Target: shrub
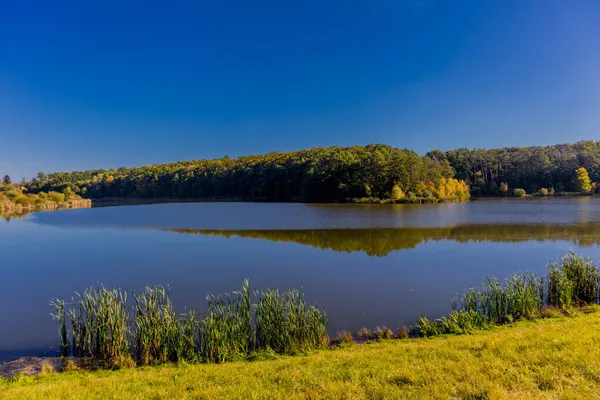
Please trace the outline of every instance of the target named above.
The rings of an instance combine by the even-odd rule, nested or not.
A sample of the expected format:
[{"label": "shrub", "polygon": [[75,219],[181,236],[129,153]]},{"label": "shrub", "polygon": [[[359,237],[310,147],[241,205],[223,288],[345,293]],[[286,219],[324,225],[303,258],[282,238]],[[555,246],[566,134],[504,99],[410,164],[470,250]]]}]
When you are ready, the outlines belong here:
[{"label": "shrub", "polygon": [[525,197],[527,193],[526,192],[525,190],[520,188],[517,188],[513,190],[513,193],[515,197]]},{"label": "shrub", "polygon": [[425,316],[421,316],[417,321],[417,327],[419,336],[424,337],[428,337],[440,335],[443,333],[441,327],[442,326],[435,321],[430,320]]},{"label": "shrub", "polygon": [[408,327],[404,325],[397,330],[395,335],[397,339],[406,339],[409,337],[409,333],[410,331]]},{"label": "shrub", "polygon": [[406,196],[404,192],[402,190],[399,185],[394,185],[392,189],[391,196],[392,199],[395,200],[401,200],[405,198]]},{"label": "shrub", "polygon": [[414,192],[409,192],[406,198],[408,202],[412,203],[416,203],[418,202],[418,198]]},{"label": "shrub", "polygon": [[548,196],[549,194],[549,192],[547,188],[541,188],[539,191],[539,195],[542,196]]},{"label": "shrub", "polygon": [[375,331],[374,334],[375,339],[379,341],[384,340],[388,340],[393,338],[393,334],[391,330],[387,327],[385,326],[382,328],[378,326]]},{"label": "shrub", "polygon": [[345,330],[342,330],[338,335],[338,336],[335,341],[337,345],[354,345],[355,343],[354,339],[351,333]]},{"label": "shrub", "polygon": [[66,201],[65,200],[65,194],[51,191],[49,192],[48,193],[48,197],[50,200],[58,203]]},{"label": "shrub", "polygon": [[357,337],[362,340],[368,340],[372,339],[373,335],[372,331],[366,328],[367,327],[362,327],[364,328],[359,329],[357,333]]}]

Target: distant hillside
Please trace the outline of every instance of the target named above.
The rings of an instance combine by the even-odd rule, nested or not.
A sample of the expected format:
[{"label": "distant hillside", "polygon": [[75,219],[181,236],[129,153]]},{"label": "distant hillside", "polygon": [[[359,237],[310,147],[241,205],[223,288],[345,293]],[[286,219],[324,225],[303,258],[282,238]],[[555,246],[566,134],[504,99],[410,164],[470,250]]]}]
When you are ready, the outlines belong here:
[{"label": "distant hillside", "polygon": [[[422,157],[413,151],[378,144],[365,146],[317,148],[292,152],[209,160],[190,161],[141,167],[40,174],[25,186],[32,192],[64,191],[68,187],[75,193],[91,198],[174,198],[185,199],[222,198],[252,201],[346,201],[350,199],[395,199],[399,201],[416,201],[420,199],[463,199],[467,197],[460,181],[466,181],[474,195],[511,195],[516,188],[521,188],[532,194],[540,191],[544,193],[581,191],[576,180],[575,170],[581,167],[586,169],[592,182],[600,181],[600,142],[583,141],[579,143],[540,147],[489,149],[460,149],[444,152],[435,150]],[[595,183],[590,189],[595,192]]]},{"label": "distant hillside", "polygon": [[468,189],[465,184],[452,180],[453,172],[447,161],[437,161],[429,157],[420,156],[413,151],[394,148],[386,145],[370,145],[366,146],[318,148],[286,153],[272,153],[260,156],[192,161],[127,169],[109,170],[94,170],[81,172],[41,174],[26,185],[31,192],[54,190],[59,192],[70,188],[74,193],[93,198],[120,197],[149,198],[234,198],[246,200],[291,201],[344,201],[353,198],[408,200],[416,202],[419,198],[438,200],[452,199],[459,200],[468,197]]}]

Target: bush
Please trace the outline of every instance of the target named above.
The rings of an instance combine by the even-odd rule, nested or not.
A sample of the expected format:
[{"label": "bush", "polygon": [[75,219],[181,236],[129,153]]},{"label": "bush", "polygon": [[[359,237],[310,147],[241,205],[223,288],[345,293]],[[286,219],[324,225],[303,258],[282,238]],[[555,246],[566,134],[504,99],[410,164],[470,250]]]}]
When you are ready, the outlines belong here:
[{"label": "bush", "polygon": [[411,203],[417,203],[419,201],[418,198],[414,192],[409,192],[407,196],[407,201]]},{"label": "bush", "polygon": [[336,337],[335,343],[339,345],[354,345],[355,343],[354,339],[351,333],[347,331],[344,330],[339,333],[337,339]]},{"label": "bush", "polygon": [[395,200],[401,200],[405,198],[406,196],[405,194],[400,187],[401,186],[395,185],[394,185],[392,189],[391,196],[392,199]]},{"label": "bush", "polygon": [[60,203],[65,201],[65,194],[51,191],[49,192],[48,193],[48,197],[50,200],[55,202]]},{"label": "bush", "polygon": [[434,196],[432,192],[428,190],[424,190],[422,194],[423,197],[427,199],[431,199],[435,197]]},{"label": "bush", "polygon": [[406,339],[409,337],[409,333],[410,331],[408,327],[404,325],[405,326],[400,327],[396,332],[396,338],[399,339]]},{"label": "bush", "polygon": [[539,191],[539,195],[542,196],[548,196],[549,194],[549,192],[547,188],[541,188]]},{"label": "bush", "polygon": [[429,320],[426,316],[421,316],[417,321],[417,327],[419,336],[424,337],[428,337],[435,336],[443,334],[441,327],[441,325],[434,321]]},{"label": "bush", "polygon": [[366,328],[367,327],[362,327],[357,333],[357,337],[362,340],[368,340],[372,339],[373,335],[372,331]]},{"label": "bush", "polygon": [[514,189],[513,193],[515,197],[525,197],[527,194],[525,190],[520,188],[515,188],[517,189]]},{"label": "bush", "polygon": [[374,333],[375,339],[379,341],[384,340],[388,340],[393,338],[393,334],[391,330],[387,327],[380,328],[378,325]]}]

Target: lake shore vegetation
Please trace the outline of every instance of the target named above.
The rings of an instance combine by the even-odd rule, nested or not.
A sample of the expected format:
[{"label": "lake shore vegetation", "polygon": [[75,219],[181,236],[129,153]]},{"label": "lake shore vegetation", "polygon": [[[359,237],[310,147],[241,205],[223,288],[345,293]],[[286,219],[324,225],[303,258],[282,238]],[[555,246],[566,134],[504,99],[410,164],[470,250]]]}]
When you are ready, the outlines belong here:
[{"label": "lake shore vegetation", "polygon": [[10,177],[6,176],[0,184],[0,214],[6,215],[17,214],[21,214],[29,212],[77,208],[87,208],[91,207],[91,199],[84,199],[80,196],[72,192],[70,188],[65,188],[62,193],[52,191],[48,192],[29,193],[26,187],[16,184],[11,183]]},{"label": "lake shore vegetation", "polygon": [[514,273],[501,282],[494,277],[486,278],[480,286],[470,288],[455,296],[451,312],[435,321],[421,316],[413,327],[399,327],[395,331],[383,325],[374,329],[363,327],[355,335],[342,330],[337,338],[331,339],[327,336],[328,317],[325,310],[309,305],[298,290],[292,289],[282,292],[270,289],[251,292],[249,281],[244,282],[241,289],[227,294],[207,297],[208,311],[203,317],[193,309],[179,315],[175,313],[168,289],[161,286],[150,287],[132,294],[122,289],[108,289],[102,286],[89,288],[69,301],[54,299],[50,304],[54,308],[59,336],[61,356],[88,360],[101,367],[115,368],[183,362],[190,363],[218,363],[243,359],[253,359],[263,354],[296,354],[323,348],[396,338],[432,337],[447,334],[464,334],[512,323],[519,320],[543,318],[549,314],[569,314],[578,309],[598,305],[600,298],[600,269],[590,260],[570,252],[548,265],[547,276],[540,277],[531,272]]},{"label": "lake shore vegetation", "polygon": [[[260,298],[266,298],[261,312],[274,318],[260,328],[259,336],[248,335],[247,327],[258,332],[247,319],[249,287],[245,284],[230,301],[221,304],[218,313],[228,310],[235,314],[213,323],[220,328],[227,347],[234,349],[229,355],[240,355],[252,348],[252,341],[273,344],[260,351],[249,352],[247,357],[232,357],[222,365],[218,357],[206,364],[197,359],[159,365],[172,354],[177,354],[178,340],[166,340],[177,320],[170,312],[166,292],[147,289],[135,303],[139,313],[135,323],[144,327],[148,340],[138,339],[145,351],[134,352],[140,365],[150,365],[154,367],[126,368],[117,371],[103,370],[92,372],[71,359],[64,359],[64,367],[68,372],[58,374],[49,366],[38,376],[16,375],[8,379],[0,379],[0,389],[8,399],[33,398],[124,398],[154,396],[177,398],[225,397],[230,398],[339,398],[351,394],[353,398],[393,397],[412,398],[526,398],[557,397],[570,398],[593,397],[600,389],[600,348],[596,345],[600,337],[600,309],[597,305],[599,270],[590,260],[568,253],[548,266],[548,274],[542,278],[529,273],[516,274],[500,282],[492,278],[456,296],[453,311],[436,321],[421,317],[414,327],[400,327],[395,334],[387,327],[363,328],[354,335],[344,331],[335,340],[323,345],[309,339],[310,347],[300,352],[274,351],[285,347],[287,334],[295,329],[276,323],[281,295],[261,291]],[[118,325],[98,323],[94,328],[116,327],[99,346],[110,350],[112,338],[120,338]],[[111,311],[93,311],[117,322],[121,314],[118,307]],[[110,298],[115,292],[105,290],[98,298]],[[290,297],[293,310],[299,303],[295,294]],[[177,329],[189,333],[190,325],[183,324]],[[216,296],[211,301],[224,300],[228,297]],[[319,328],[316,336],[324,334]]]}]

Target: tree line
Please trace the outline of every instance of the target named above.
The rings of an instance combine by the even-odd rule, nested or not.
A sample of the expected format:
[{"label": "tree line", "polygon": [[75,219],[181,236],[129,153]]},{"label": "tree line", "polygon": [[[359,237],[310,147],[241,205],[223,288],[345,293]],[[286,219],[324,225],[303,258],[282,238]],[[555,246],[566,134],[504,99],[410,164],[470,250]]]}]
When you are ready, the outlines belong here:
[{"label": "tree line", "polygon": [[[518,147],[509,147],[497,149],[470,149],[464,148],[444,152],[437,150],[427,153],[430,158],[441,162],[446,161],[452,166],[456,178],[464,180],[469,183],[473,195],[495,195],[504,194],[518,188],[530,193],[561,192],[586,192],[595,191],[596,187],[594,183],[600,181],[600,141],[582,141],[572,144],[562,144],[550,146]],[[584,168],[579,172],[575,171]]]},{"label": "tree line", "polygon": [[190,161],[133,168],[105,169],[41,174],[24,185],[31,193],[68,190],[89,198],[199,198],[231,198],[250,201],[299,201],[312,202],[347,201],[406,201],[464,199],[470,195],[524,195],[528,193],[546,195],[558,192],[592,192],[600,188],[594,183],[600,181],[600,141],[583,141],[572,144],[528,147],[510,147],[498,149],[461,149],[446,151],[434,150],[421,157],[414,151],[378,144],[363,146],[314,148],[306,150],[240,157]]},{"label": "tree line", "polygon": [[234,198],[248,200],[325,202],[355,199],[404,201],[463,199],[469,196],[466,183],[453,179],[453,170],[447,160],[438,160],[425,156],[420,156],[414,151],[376,144],[365,146],[317,148],[292,152],[210,160],[201,160],[132,168],[51,173],[47,175],[42,173],[26,184],[30,192],[49,191],[63,191],[68,188],[75,193],[92,198],[128,197],[141,198]]}]

